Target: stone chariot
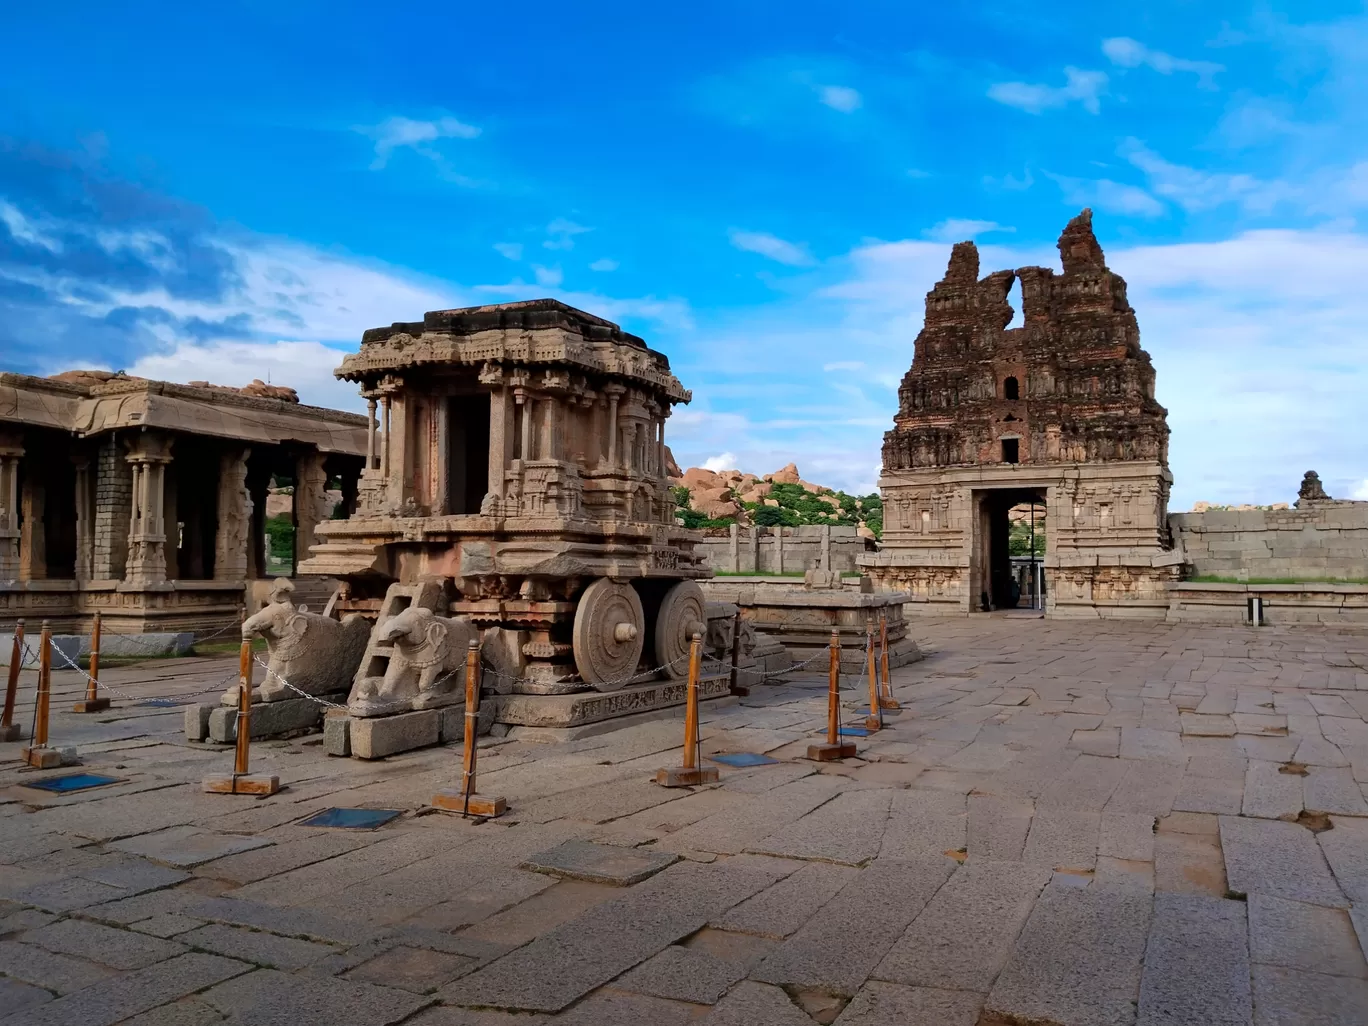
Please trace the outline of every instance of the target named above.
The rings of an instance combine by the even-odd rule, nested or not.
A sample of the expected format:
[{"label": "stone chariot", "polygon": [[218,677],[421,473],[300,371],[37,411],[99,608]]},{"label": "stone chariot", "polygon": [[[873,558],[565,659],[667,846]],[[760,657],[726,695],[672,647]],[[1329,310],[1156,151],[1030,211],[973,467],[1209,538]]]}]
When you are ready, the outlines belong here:
[{"label": "stone chariot", "polygon": [[396,653],[384,624],[413,606],[468,623],[482,633],[495,691],[545,695],[580,690],[614,691],[629,683],[686,677],[690,637],[707,629],[707,605],[696,579],[712,576],[694,549],[701,536],[678,525],[666,473],[665,423],[674,405],[691,399],[660,354],[614,324],[550,299],[426,313],[424,320],[365,331],[359,352],[345,358],[336,376],[359,384],[369,407],[368,449],[354,516],[320,524],[310,556],[299,571],[341,579],[332,614],[361,613],[376,622],[352,695],[374,695]]}]

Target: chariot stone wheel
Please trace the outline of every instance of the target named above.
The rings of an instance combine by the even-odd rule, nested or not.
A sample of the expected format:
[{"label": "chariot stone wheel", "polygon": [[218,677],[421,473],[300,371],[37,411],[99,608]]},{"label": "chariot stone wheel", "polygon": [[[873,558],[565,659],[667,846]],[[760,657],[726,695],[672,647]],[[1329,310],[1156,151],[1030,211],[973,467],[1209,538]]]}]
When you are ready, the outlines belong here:
[{"label": "chariot stone wheel", "polygon": [[618,690],[638,668],[644,645],[644,610],[637,592],[629,585],[602,578],[591,583],[579,599],[573,623],[573,657],[581,678],[599,691]]},{"label": "chariot stone wheel", "polygon": [[707,629],[706,600],[700,587],[695,581],[685,580],[674,585],[665,593],[659,608],[654,629],[655,663],[664,664],[666,675],[672,679],[687,679],[691,640],[694,633],[705,634]]}]

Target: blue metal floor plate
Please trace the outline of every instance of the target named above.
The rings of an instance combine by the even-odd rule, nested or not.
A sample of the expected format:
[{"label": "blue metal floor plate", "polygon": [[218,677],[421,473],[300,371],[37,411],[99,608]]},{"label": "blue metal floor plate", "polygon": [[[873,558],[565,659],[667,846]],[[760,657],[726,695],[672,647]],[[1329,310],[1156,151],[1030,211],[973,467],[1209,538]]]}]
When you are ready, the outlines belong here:
[{"label": "blue metal floor plate", "polygon": [[122,782],[120,778],[88,773],[80,773],[30,782],[22,782],[22,786],[43,790],[59,794],[66,794]]},{"label": "blue metal floor plate", "polygon": [[732,767],[737,768],[776,764],[780,761],[765,755],[753,753],[727,753],[707,756],[708,760]]},{"label": "blue metal floor plate", "polygon": [[402,810],[347,808],[329,808],[301,821],[299,825],[306,826],[373,830],[402,815]]},{"label": "blue metal floor plate", "polygon": [[844,736],[865,737],[869,736],[869,731],[863,727],[855,727],[843,726],[838,729],[838,734]]}]

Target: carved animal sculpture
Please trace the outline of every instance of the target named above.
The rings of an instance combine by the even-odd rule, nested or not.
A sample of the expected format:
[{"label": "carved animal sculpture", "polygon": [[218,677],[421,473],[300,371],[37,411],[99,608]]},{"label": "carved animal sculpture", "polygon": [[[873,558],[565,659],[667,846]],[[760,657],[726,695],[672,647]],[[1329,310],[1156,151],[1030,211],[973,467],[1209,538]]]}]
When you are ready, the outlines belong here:
[{"label": "carved animal sculpture", "polygon": [[356,716],[377,716],[463,702],[465,686],[465,663],[470,641],[479,639],[479,632],[468,620],[441,617],[424,608],[412,606],[376,626],[375,640],[394,646],[384,677],[368,676],[358,678],[349,698],[349,710]]},{"label": "carved animal sculpture", "polygon": [[307,612],[288,601],[289,591],[277,590],[273,601],[242,624],[242,636],[245,641],[260,635],[266,639],[269,655],[269,671],[260,685],[259,698],[262,702],[301,697],[280,681],[282,677],[307,695],[320,695],[346,690],[361,661],[369,634],[369,625],[361,616],[351,615],[340,622],[320,614]]}]

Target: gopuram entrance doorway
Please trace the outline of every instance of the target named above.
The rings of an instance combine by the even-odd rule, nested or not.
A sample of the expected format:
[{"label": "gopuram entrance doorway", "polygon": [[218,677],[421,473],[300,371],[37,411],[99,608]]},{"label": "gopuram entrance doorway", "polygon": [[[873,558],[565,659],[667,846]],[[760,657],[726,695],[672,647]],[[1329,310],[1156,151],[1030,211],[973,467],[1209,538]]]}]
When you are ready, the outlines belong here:
[{"label": "gopuram entrance doorway", "polygon": [[976,557],[973,568],[974,592],[977,598],[974,608],[983,612],[1007,609],[1043,609],[1043,559],[1046,549],[1046,488],[1010,488],[975,490],[974,495],[974,531],[973,546]]}]

